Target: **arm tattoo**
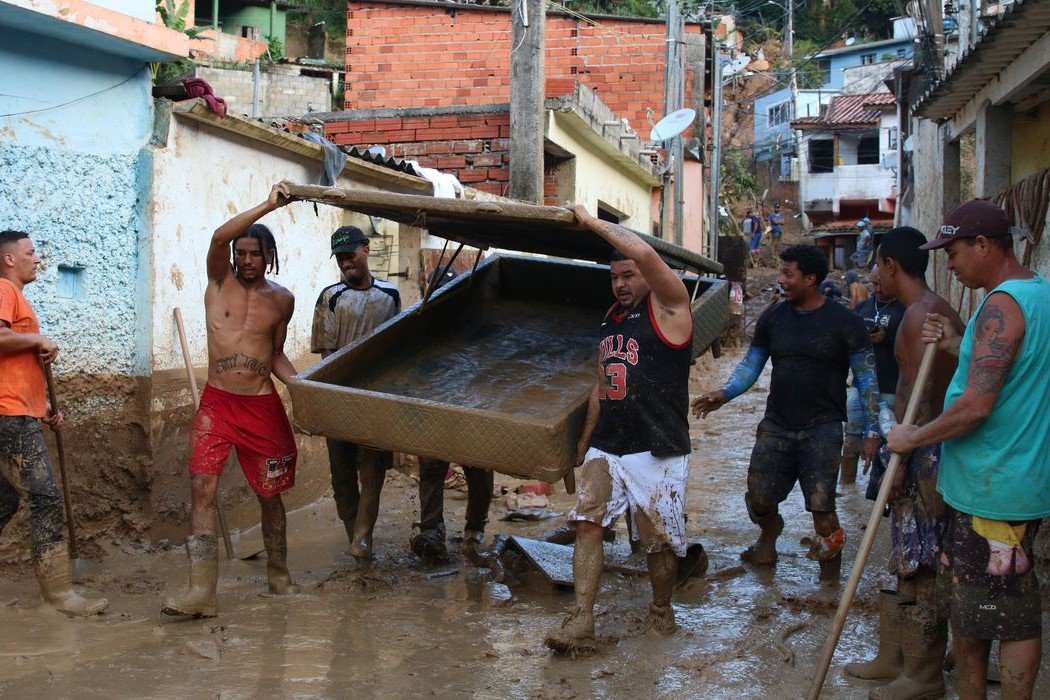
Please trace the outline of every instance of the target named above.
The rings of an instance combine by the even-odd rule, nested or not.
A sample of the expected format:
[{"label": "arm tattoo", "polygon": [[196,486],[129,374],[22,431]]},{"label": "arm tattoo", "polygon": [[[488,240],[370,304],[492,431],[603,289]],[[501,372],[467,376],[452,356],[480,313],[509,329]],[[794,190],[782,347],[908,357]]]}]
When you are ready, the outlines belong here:
[{"label": "arm tattoo", "polygon": [[1006,322],[1004,313],[999,307],[986,305],[978,317],[975,330],[976,344],[970,372],[970,383],[979,395],[997,394],[1004,384],[1007,375],[1012,367],[1021,345],[1021,338],[1004,337]]},{"label": "arm tattoo", "polygon": [[859,390],[861,394],[867,428],[867,436],[882,434],[878,424],[878,415],[879,391],[875,371],[875,363],[873,351],[869,348],[849,355],[849,361]]},{"label": "arm tattoo", "polygon": [[730,401],[748,390],[757,380],[769,356],[769,350],[751,345],[744,359],[740,362],[723,388],[726,402]]}]

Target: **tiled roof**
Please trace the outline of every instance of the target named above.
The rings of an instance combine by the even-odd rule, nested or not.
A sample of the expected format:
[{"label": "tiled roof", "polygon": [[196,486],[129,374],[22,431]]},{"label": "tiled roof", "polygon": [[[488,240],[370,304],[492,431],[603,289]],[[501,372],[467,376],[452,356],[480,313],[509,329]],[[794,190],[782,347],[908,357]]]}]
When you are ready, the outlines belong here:
[{"label": "tiled roof", "polygon": [[817,129],[877,125],[885,108],[896,105],[894,94],[887,92],[845,95],[833,97],[827,111],[820,117],[802,117],[791,122],[792,127],[802,129]]}]

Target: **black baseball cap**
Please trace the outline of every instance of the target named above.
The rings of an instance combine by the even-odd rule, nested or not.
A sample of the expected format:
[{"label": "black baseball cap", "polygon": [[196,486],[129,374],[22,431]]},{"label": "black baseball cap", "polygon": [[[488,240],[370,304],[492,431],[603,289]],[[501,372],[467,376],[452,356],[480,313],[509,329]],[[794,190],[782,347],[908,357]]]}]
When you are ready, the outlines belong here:
[{"label": "black baseball cap", "polygon": [[973,199],[953,209],[947,216],[936,237],[919,248],[923,250],[932,250],[945,247],[953,241],[962,238],[975,238],[980,235],[990,238],[1010,236],[1010,223],[1004,210],[987,201],[977,199]]},{"label": "black baseball cap", "polygon": [[369,245],[369,240],[362,230],[354,226],[344,226],[337,229],[331,236],[331,249],[332,255],[339,253],[351,253],[360,245]]}]

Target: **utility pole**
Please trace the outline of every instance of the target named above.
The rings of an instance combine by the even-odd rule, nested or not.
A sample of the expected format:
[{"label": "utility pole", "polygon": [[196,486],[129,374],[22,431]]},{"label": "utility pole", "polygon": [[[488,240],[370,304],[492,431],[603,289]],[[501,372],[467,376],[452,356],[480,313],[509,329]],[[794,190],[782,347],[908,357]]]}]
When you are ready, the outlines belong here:
[{"label": "utility pole", "polygon": [[[789,122],[797,118],[798,92],[797,71],[794,62],[794,53],[793,49],[794,41],[794,13],[793,8],[794,0],[785,0],[787,13],[787,37],[786,46],[790,76],[790,87],[791,101],[789,113]],[[797,199],[797,208],[800,215],[800,221],[804,231],[809,231],[809,219],[805,212],[803,179],[801,171],[798,178]],[[793,130],[796,158],[796,162],[800,162],[799,157],[799,151],[801,147],[801,130]]]},{"label": "utility pole", "polygon": [[543,199],[545,118],[546,112],[544,104],[545,84],[544,58],[545,36],[545,0],[516,0],[512,17],[510,116],[510,174],[509,193],[512,198],[543,204]]},{"label": "utility pole", "polygon": [[[661,197],[661,237],[665,240],[669,238],[679,245],[683,243],[683,210],[684,206],[683,165],[684,148],[681,135],[676,135],[664,148],[670,162],[665,169]],[[677,0],[668,0],[666,23],[666,50],[664,117],[681,108],[684,96],[682,36],[684,24]],[[673,220],[673,229],[668,228]]]},{"label": "utility pole", "polygon": [[722,114],[723,108],[722,85],[722,62],[720,52],[721,45],[718,40],[714,38],[712,72],[713,76],[712,91],[712,109],[713,113],[712,134],[714,150],[710,172],[710,201],[708,211],[709,236],[708,245],[708,256],[717,260],[717,246],[719,231],[719,221],[720,217],[719,206],[720,173],[722,158]]}]

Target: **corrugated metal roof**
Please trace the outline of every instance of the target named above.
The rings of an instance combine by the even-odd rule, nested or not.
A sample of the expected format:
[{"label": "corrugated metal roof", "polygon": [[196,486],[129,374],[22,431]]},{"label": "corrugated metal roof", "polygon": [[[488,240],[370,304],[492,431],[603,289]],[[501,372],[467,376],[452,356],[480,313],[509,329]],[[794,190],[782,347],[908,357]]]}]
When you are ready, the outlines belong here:
[{"label": "corrugated metal roof", "polygon": [[384,155],[378,151],[371,151],[366,148],[360,148],[353,146],[348,149],[344,147],[341,149],[351,157],[366,161],[376,165],[412,175],[420,175],[414,167],[406,160]]},{"label": "corrugated metal roof", "polygon": [[950,69],[943,79],[932,84],[913,106],[913,114],[926,119],[943,120],[951,118],[1027,49],[1050,30],[1050,3],[1046,0],[1017,0],[1001,16],[993,20],[981,39]]},{"label": "corrugated metal roof", "polygon": [[845,95],[833,97],[825,114],[817,117],[804,117],[792,121],[790,126],[801,129],[816,129],[865,126],[877,125],[885,108],[896,104],[894,94],[887,92]]}]

